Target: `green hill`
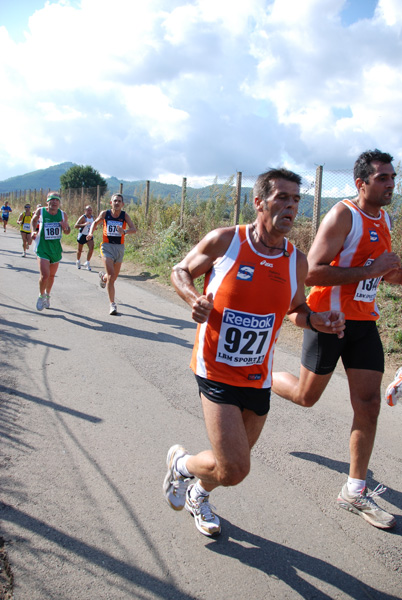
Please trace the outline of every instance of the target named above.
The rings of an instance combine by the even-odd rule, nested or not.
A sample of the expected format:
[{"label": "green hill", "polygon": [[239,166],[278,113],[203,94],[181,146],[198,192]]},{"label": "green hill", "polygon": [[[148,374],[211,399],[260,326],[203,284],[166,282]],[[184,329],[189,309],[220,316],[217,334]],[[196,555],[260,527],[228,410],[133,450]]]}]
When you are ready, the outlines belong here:
[{"label": "green hill", "polygon": [[66,162],[44,169],[42,169],[22,175],[9,178],[0,182],[0,193],[10,192],[22,190],[39,190],[41,189],[46,190],[50,189],[52,190],[60,188],[60,176],[72,167],[75,164],[70,162]]}]

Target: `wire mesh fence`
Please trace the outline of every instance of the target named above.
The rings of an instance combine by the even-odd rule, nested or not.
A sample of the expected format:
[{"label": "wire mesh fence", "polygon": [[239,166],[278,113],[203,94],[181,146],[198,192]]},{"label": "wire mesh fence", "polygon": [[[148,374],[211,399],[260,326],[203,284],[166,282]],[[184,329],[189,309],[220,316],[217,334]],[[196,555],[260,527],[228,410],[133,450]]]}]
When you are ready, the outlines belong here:
[{"label": "wire mesh fence", "polygon": [[[107,187],[84,188],[61,190],[63,208],[70,214],[80,213],[89,204],[99,211],[108,207],[111,194],[118,192],[123,193],[127,209],[142,207],[146,218],[155,206],[167,209],[182,226],[193,218],[203,216],[209,228],[223,224],[251,221],[254,217],[253,187],[259,175],[237,173],[226,177],[218,176],[202,182],[195,178],[182,178],[182,185],[151,181],[126,182]],[[300,203],[297,222],[310,221],[314,235],[322,217],[340,199],[353,197],[356,193],[352,170],[328,170],[322,167],[300,173],[302,178]],[[48,189],[15,191],[0,194],[0,202],[7,200],[20,208],[28,201],[34,209],[38,204],[45,205]],[[397,183],[396,194],[398,205],[401,194]],[[178,205],[181,211],[178,215]]]}]

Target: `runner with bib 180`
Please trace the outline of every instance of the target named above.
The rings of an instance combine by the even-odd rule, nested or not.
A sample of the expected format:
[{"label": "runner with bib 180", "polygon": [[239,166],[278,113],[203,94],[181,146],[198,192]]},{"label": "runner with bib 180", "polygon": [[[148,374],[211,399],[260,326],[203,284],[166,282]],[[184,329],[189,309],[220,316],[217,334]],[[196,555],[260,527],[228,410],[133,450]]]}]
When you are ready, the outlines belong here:
[{"label": "runner with bib 180", "polygon": [[[41,311],[45,308],[50,309],[50,294],[62,255],[62,247],[61,243],[62,233],[70,234],[70,228],[66,213],[60,209],[61,198],[58,192],[49,192],[47,199],[47,207],[38,207],[31,221],[31,229],[32,239],[35,240],[35,249],[37,256],[40,274],[39,283],[39,295],[36,306],[37,310]],[[39,225],[39,231],[37,232],[37,225]]]}]

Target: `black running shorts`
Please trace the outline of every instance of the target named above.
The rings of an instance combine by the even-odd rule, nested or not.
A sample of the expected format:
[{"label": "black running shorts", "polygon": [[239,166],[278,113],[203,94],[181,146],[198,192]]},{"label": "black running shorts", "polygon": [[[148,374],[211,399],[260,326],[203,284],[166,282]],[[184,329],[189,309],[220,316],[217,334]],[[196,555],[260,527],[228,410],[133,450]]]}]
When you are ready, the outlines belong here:
[{"label": "black running shorts", "polygon": [[84,245],[88,243],[87,238],[88,237],[84,234],[80,234],[77,239],[78,244],[80,245]]},{"label": "black running shorts", "polygon": [[317,333],[305,328],[304,332],[301,363],[304,367],[315,374],[325,375],[333,372],[340,357],[345,369],[360,369],[384,372],[384,354],[382,344],[375,321],[359,321],[347,320],[343,338],[339,339],[335,334]]},{"label": "black running shorts", "polygon": [[228,384],[208,380],[195,375],[199,388],[199,393],[206,397],[210,401],[221,404],[228,404],[238,406],[242,412],[245,409],[253,411],[258,416],[264,416],[269,412],[270,404],[271,388],[257,388],[232,386]]}]

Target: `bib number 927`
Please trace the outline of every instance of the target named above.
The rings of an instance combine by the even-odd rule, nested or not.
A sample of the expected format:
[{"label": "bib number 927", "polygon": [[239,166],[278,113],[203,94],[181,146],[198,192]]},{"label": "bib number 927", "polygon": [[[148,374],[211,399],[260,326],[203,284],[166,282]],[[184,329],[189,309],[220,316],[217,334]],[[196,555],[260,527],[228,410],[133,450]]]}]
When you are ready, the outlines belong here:
[{"label": "bib number 927", "polygon": [[243,366],[263,363],[270,344],[275,316],[274,314],[264,315],[259,315],[241,312],[230,309],[224,309],[216,358],[217,362],[222,362],[234,366]]}]

